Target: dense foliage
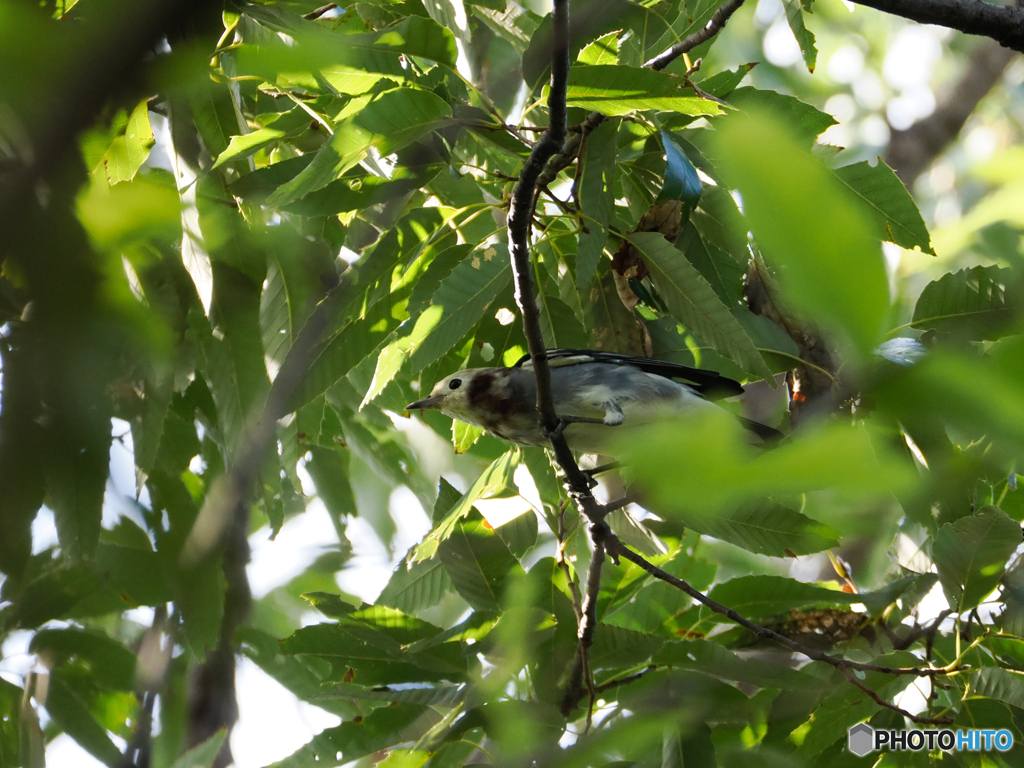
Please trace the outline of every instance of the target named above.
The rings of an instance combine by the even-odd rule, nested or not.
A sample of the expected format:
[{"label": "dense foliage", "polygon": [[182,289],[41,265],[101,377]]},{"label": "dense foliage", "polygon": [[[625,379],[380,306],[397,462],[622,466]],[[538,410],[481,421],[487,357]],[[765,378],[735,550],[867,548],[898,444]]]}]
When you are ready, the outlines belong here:
[{"label": "dense foliage", "polygon": [[[1024,494],[1016,485],[1024,444],[1024,322],[1020,214],[998,200],[936,248],[910,193],[889,167],[817,140],[836,119],[794,96],[752,85],[753,64],[719,66],[713,36],[661,68],[644,64],[712,21],[716,2],[578,2],[571,10],[568,143],[542,175],[532,239],[532,274],[546,344],[626,352],[718,370],[751,386],[742,411],[787,433],[770,449],[749,446],[731,416],[659,425],[621,442],[622,471],[604,476],[604,492],[643,500],[607,515],[612,532],[650,563],[812,654],[793,653],[622,557],[596,568],[588,528],[543,449],[521,449],[429,411],[408,422],[403,408],[458,368],[514,364],[526,351],[509,261],[506,217],[511,189],[547,118],[552,20],[511,0],[367,1],[338,7],[287,1],[230,6],[219,19],[198,2],[193,16],[156,31],[121,5],[86,1],[39,8],[0,2],[0,163],[2,408],[0,427],[0,639],[31,632],[32,672],[0,679],[0,766],[42,766],[45,744],[63,731],[106,765],[155,765],[213,764],[234,715],[234,655],[242,653],[298,696],[342,718],[278,766],[359,764],[439,768],[466,764],[599,766],[868,765],[845,750],[848,726],[903,727],[907,713],[932,727],[1010,729],[1012,752],[889,755],[885,765],[1019,765],[1024,758],[1024,569],[1019,561]],[[432,529],[407,553],[374,605],[339,593],[333,577],[353,555],[346,529],[359,516],[388,544],[396,533],[387,502],[400,485],[429,512]],[[253,603],[247,579],[248,535],[267,526],[273,534],[317,498],[331,515],[339,543],[288,584]],[[922,286],[886,265],[882,243],[955,268]],[[137,497],[113,501],[107,478],[112,440],[132,452]],[[812,5],[792,2],[785,12],[810,70],[818,54],[804,20]],[[41,507],[52,512],[60,542],[33,550],[32,527]],[[533,501],[499,522],[473,505],[522,494]],[[117,46],[150,48],[131,75],[114,70]],[[883,667],[939,669],[922,676],[850,669],[840,659]],[[577,633],[585,603],[594,608],[593,644],[582,651]],[[460,454],[440,476],[439,436]],[[115,80],[99,106],[74,110]],[[55,140],[52,155],[35,152],[37,136]],[[988,172],[1013,192],[1007,170]],[[582,689],[570,690],[582,654]]]}]

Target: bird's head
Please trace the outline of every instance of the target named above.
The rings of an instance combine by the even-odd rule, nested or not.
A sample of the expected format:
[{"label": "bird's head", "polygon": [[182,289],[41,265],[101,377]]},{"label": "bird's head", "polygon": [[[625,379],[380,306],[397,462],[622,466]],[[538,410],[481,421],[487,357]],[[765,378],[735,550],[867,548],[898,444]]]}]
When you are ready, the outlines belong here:
[{"label": "bird's head", "polygon": [[416,401],[405,406],[407,411],[431,409],[437,410],[450,417],[469,423],[476,424],[480,420],[473,416],[478,407],[473,401],[474,396],[479,396],[482,385],[490,386],[494,369],[467,369],[448,376],[436,384],[428,397]]}]

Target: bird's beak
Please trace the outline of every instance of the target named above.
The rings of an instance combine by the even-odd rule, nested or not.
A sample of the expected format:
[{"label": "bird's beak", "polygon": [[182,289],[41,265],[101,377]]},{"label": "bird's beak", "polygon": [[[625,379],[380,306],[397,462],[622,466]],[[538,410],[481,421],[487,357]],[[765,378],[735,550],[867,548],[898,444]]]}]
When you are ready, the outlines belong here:
[{"label": "bird's beak", "polygon": [[411,403],[406,406],[406,410],[409,411],[431,409],[436,409],[444,399],[445,395],[441,394],[438,395],[434,395]]}]

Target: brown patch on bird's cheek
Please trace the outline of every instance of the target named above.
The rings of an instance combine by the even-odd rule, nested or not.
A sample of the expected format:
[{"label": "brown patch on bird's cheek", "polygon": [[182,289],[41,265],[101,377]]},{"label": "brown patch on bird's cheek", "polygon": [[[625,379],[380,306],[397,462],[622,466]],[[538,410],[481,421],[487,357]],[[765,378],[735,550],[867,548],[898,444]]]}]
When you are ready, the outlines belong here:
[{"label": "brown patch on bird's cheek", "polygon": [[483,372],[474,377],[467,390],[466,395],[468,403],[473,410],[480,418],[485,428],[500,436],[502,426],[508,423],[511,418],[531,413],[533,404],[522,402],[508,395],[509,389],[506,385],[507,378],[512,373],[499,370]]}]

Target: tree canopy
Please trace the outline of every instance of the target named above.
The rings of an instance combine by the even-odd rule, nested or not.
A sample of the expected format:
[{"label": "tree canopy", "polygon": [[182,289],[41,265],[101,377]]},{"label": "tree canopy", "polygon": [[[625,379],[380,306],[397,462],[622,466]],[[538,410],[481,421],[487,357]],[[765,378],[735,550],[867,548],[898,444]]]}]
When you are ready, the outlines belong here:
[{"label": "tree canopy", "polygon": [[[865,1],[885,12],[990,38],[948,33],[949,94],[922,111],[911,83],[884,120],[881,80],[857,79],[892,53],[878,38],[914,27],[867,10],[847,19],[823,2],[760,3],[756,15],[739,0],[556,0],[554,10],[512,0],[371,0],[349,4],[79,1],[0,3],[0,638],[0,766],[44,766],[47,743],[65,733],[106,766],[229,765],[237,657],[244,656],[294,694],[341,719],[275,766],[717,766],[867,765],[846,748],[849,726],[1008,730],[1009,751],[888,753],[881,765],[1019,765],[1024,758],[1024,491],[1017,488],[1024,448],[1024,275],[1020,80],[1002,74],[1024,42],[1024,8],[926,0]],[[747,386],[715,416],[659,423],[618,442],[619,467],[597,471],[597,489],[559,435],[541,351],[546,347],[613,351],[715,370]],[[406,414],[405,407],[459,369],[510,365],[532,352],[548,449],[518,447],[436,412]],[[289,581],[254,600],[247,570],[251,536],[272,537],[314,505],[331,516],[336,542]],[[401,560],[372,603],[339,589],[334,575],[354,567],[355,520]],[[429,530],[403,554],[394,504],[425,510]],[[734,414],[773,426],[786,436],[773,446],[751,446]],[[125,497],[109,478],[114,451],[133,466],[134,490]],[[800,61],[758,63],[776,28]],[[44,520],[54,520],[56,541],[39,535]],[[954,142],[965,122],[979,139]]]}]

